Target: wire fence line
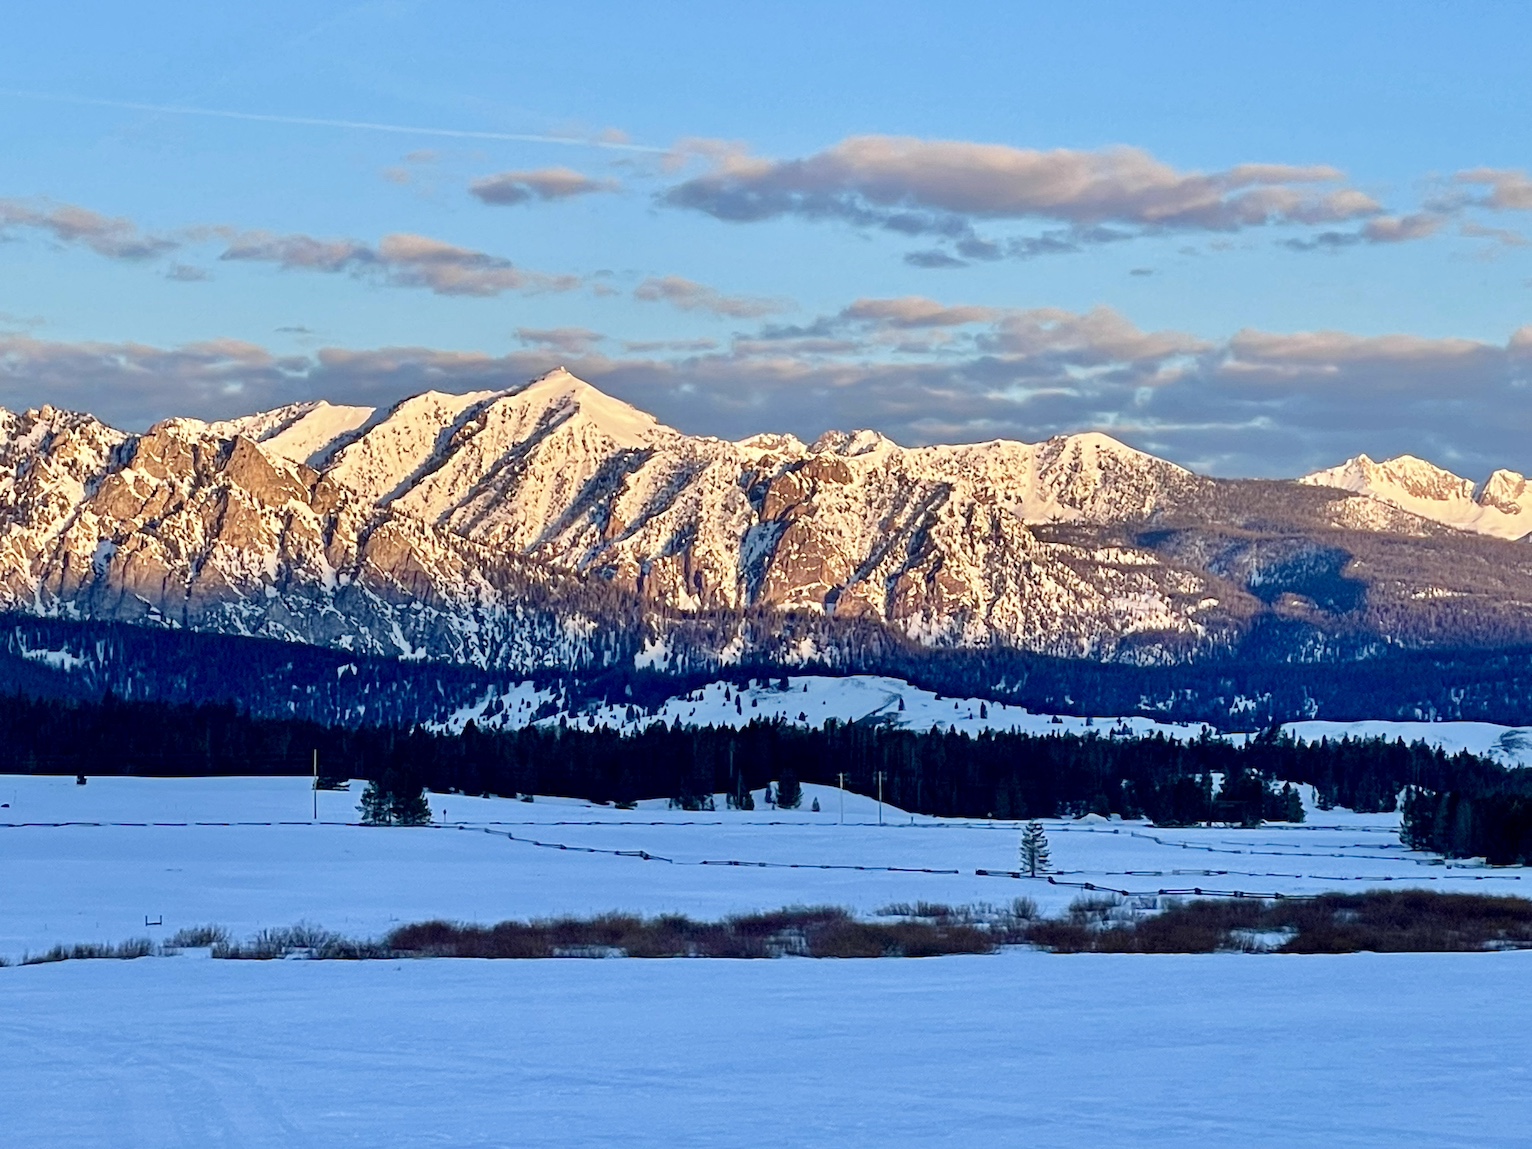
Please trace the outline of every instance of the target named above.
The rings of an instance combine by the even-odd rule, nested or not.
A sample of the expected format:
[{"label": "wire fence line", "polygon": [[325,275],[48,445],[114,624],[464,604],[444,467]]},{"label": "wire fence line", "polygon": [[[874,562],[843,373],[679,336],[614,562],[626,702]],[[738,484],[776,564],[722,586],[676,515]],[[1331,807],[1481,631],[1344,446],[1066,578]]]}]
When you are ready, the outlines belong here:
[{"label": "wire fence line", "polygon": [[1150,890],[1128,890],[1086,881],[1076,882],[1062,880],[1052,875],[1034,875],[1019,871],[1001,871],[980,869],[975,871],[976,876],[1042,881],[1052,886],[1079,889],[1084,891],[1106,893],[1127,898],[1148,898],[1188,896],[1265,900],[1311,900],[1322,895],[1204,889],[1199,887],[1183,888],[1161,888]]},{"label": "wire fence line", "polygon": [[[641,849],[622,849],[548,841],[499,828],[505,825],[601,826],[613,825],[669,826],[674,825],[718,825],[727,823],[585,821],[545,823],[429,823],[417,828],[481,833],[536,848],[591,855],[633,859],[676,866],[719,867],[965,876],[1040,881],[1049,885],[1131,897],[1193,896],[1276,900],[1312,897],[1317,895],[1204,888],[1200,886],[1130,890],[1083,879],[1087,873],[1099,873],[1107,877],[1258,877],[1308,881],[1388,883],[1393,882],[1504,881],[1521,882],[1525,876],[1519,873],[1446,873],[1427,875],[1339,875],[1227,870],[1189,870],[1061,871],[1035,876],[1021,871],[833,863],[768,861],[741,859],[681,859]],[[364,827],[363,822],[327,820],[123,821],[68,820],[62,821],[0,822],[0,829],[55,828],[159,828]],[[1333,857],[1369,861],[1417,861],[1395,857],[1383,859],[1336,853],[1316,854],[1288,853],[1277,856]],[[1129,836],[1147,839],[1165,847],[1184,844],[1129,830]],[[1215,852],[1260,854],[1273,852],[1228,850]],[[1442,867],[1441,861],[1432,860],[1421,863]]]}]

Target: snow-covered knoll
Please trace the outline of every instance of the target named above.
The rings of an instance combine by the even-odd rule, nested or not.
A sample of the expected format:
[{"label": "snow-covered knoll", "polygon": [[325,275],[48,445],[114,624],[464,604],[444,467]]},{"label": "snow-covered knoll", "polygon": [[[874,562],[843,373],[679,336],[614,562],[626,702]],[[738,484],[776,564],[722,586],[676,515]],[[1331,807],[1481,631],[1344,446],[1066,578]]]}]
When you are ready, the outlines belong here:
[{"label": "snow-covered knoll", "polygon": [[1379,462],[1361,454],[1336,466],[1300,477],[1299,483],[1340,488],[1393,505],[1428,520],[1460,529],[1506,539],[1520,539],[1532,533],[1532,493],[1523,474],[1503,469],[1494,471],[1482,486],[1412,455],[1403,455]]},{"label": "snow-covered knoll", "polygon": [[1039,715],[1021,707],[979,698],[942,696],[896,678],[872,675],[832,676],[794,675],[754,679],[745,688],[720,680],[670,698],[658,706],[635,707],[625,702],[566,710],[538,717],[538,706],[556,701],[555,696],[526,682],[497,693],[491,693],[454,713],[443,727],[459,732],[470,719],[481,727],[518,728],[532,723],[553,724],[562,720],[581,728],[604,727],[634,732],[656,722],[689,726],[742,726],[756,719],[820,728],[828,719],[844,723],[876,721],[921,732],[935,727],[973,733],[985,730],[1018,730],[1032,733],[1097,732],[1141,735],[1158,732],[1174,737],[1196,737],[1203,726],[1165,723],[1138,716],[1117,718]]},{"label": "snow-covered knoll", "polygon": [[[912,730],[949,729],[972,734],[985,730],[1104,735],[1130,737],[1158,734],[1177,739],[1201,737],[1203,724],[1167,723],[1141,716],[1090,716],[1041,714],[986,698],[941,696],[897,678],[871,675],[834,676],[794,675],[754,679],[745,687],[721,680],[669,698],[658,706],[639,707],[626,703],[571,709],[560,708],[556,696],[527,682],[483,697],[454,713],[442,728],[459,732],[470,720],[484,728],[518,728],[536,722],[549,725],[563,720],[578,728],[609,728],[632,732],[656,722],[698,726],[741,726],[755,720],[778,721],[818,728],[826,722],[879,722]],[[1287,722],[1283,728],[1303,740],[1373,737],[1425,742],[1453,754],[1462,749],[1487,756],[1506,766],[1532,765],[1532,728],[1477,722],[1415,722],[1388,720],[1336,721]],[[545,704],[555,711],[550,714],[539,711]]]}]

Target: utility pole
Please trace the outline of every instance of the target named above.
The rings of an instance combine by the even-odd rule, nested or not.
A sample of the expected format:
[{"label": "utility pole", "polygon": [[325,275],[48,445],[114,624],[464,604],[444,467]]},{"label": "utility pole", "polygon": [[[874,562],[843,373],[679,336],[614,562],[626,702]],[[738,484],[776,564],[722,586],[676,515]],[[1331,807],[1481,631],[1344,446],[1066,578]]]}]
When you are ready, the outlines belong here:
[{"label": "utility pole", "polygon": [[844,788],[845,772],[838,772],[839,802],[839,824],[844,824]]},{"label": "utility pole", "polygon": [[875,772],[878,794],[877,793],[878,811],[878,823],[880,827],[883,825],[883,783],[886,775],[884,771],[880,770]]},{"label": "utility pole", "polygon": [[312,764],[313,768],[312,792],[313,800],[313,813],[312,820],[317,822],[318,769],[318,752],[317,747],[313,750]]}]

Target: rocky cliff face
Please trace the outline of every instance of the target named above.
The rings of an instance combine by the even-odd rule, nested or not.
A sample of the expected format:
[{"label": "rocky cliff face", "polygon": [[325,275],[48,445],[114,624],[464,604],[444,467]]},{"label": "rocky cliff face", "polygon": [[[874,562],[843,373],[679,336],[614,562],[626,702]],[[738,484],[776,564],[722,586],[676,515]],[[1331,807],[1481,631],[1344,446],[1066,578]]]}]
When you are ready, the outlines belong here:
[{"label": "rocky cliff face", "polygon": [[[513,668],[638,662],[662,667],[769,655],[780,661],[821,659],[846,632],[932,647],[1007,647],[1064,655],[1172,658],[1234,641],[1264,612],[1343,628],[1363,626],[1363,592],[1312,589],[1348,575],[1357,535],[1413,536],[1441,551],[1440,528],[1375,499],[1322,490],[1251,503],[1260,484],[1217,483],[1093,433],[1047,441],[906,449],[871,431],[826,435],[812,445],[775,434],[734,442],[685,435],[558,370],[521,388],[456,395],[427,392],[382,411],[312,402],[218,424],[172,419],[136,436],[54,409],[0,415],[0,607],[40,614],[118,619],[301,641],[362,652]],[[1525,486],[1497,476],[1474,506],[1520,506]],[[1404,577],[1388,594],[1405,602],[1414,589]]]}]

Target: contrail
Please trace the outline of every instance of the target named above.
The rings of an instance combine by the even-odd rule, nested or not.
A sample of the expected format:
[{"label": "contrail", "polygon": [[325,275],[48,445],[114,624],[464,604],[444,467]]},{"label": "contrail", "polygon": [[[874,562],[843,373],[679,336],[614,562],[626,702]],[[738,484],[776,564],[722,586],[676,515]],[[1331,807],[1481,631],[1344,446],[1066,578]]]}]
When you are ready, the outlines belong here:
[{"label": "contrail", "polygon": [[512,133],[392,124],[379,122],[296,116],[127,101],[8,89],[0,89],[0,95],[41,101],[165,114],[259,122],[453,138],[539,143],[658,154],[666,152],[665,148],[583,137],[528,133]]}]

